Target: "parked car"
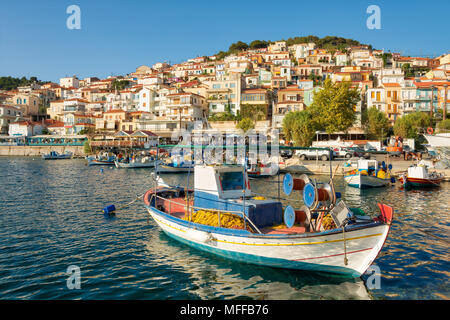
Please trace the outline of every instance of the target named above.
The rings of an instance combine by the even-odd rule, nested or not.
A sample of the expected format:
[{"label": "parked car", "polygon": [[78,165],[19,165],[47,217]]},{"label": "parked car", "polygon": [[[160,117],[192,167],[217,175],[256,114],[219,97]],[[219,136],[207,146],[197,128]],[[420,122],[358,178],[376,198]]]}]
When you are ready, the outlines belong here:
[{"label": "parked car", "polygon": [[345,158],[349,159],[349,158],[353,157],[354,152],[348,149],[348,148],[338,147],[340,148],[335,148],[334,151],[335,157],[340,158]]},{"label": "parked car", "polygon": [[370,159],[371,156],[369,152],[367,152],[362,149],[358,147],[347,147],[349,148],[345,148],[354,154],[352,156],[360,158]]},{"label": "parked car", "polygon": [[[330,152],[331,149],[327,150],[303,149],[305,150],[296,150],[295,155],[299,157],[301,159],[299,160],[315,159],[318,157],[319,159],[324,161],[329,160]],[[332,151],[332,159],[334,156],[334,151]]]},{"label": "parked car", "polygon": [[364,151],[372,153],[372,152],[376,152],[379,151],[375,148],[371,146],[365,145],[364,147]]},{"label": "parked car", "polygon": [[280,156],[284,158],[290,158],[294,155],[294,151],[290,149],[281,149],[280,152]]}]

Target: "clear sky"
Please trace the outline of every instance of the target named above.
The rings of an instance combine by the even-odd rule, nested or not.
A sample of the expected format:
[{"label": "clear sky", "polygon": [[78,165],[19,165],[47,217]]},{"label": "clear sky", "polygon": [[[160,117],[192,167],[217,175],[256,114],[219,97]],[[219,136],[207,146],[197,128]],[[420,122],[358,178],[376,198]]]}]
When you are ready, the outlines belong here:
[{"label": "clear sky", "polygon": [[[367,44],[372,44],[374,48],[400,52],[405,55],[438,55],[450,52],[450,0],[370,0],[307,0],[286,1],[220,0],[196,1],[132,0],[123,1],[113,0],[69,0],[26,1],[0,0],[0,76],[30,77],[35,76],[42,80],[56,81],[67,75],[76,75],[80,78],[91,76],[103,77],[131,73],[137,67],[163,61],[177,63],[196,56],[211,55],[221,50],[226,51],[231,43],[238,41],[250,42],[254,40],[278,40],[298,36],[315,35],[321,37],[328,35],[351,38]],[[67,7],[75,4],[81,8],[81,30],[69,30],[66,26],[66,21],[70,15],[66,13]],[[365,23],[370,15],[366,11],[369,5],[378,5],[381,10],[381,30],[369,30]]]}]

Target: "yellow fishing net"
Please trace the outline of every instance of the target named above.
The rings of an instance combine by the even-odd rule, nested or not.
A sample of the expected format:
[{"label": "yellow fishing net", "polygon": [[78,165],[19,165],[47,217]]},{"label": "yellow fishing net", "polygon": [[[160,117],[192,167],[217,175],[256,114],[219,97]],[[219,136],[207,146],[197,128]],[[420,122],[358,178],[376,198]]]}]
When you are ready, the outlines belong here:
[{"label": "yellow fishing net", "polygon": [[324,229],[325,230],[329,230],[337,228],[331,216],[329,215],[328,215],[324,217],[323,216],[322,225]]},{"label": "yellow fishing net", "polygon": [[[191,222],[206,225],[217,227],[219,226],[219,219],[217,211],[199,210],[192,213]],[[225,228],[242,229],[244,228],[244,222],[242,218],[238,216],[230,213],[222,212],[220,214],[220,221],[221,227]],[[184,219],[189,220],[188,216]]]},{"label": "yellow fishing net", "polygon": [[266,198],[262,196],[256,196],[252,198],[255,200],[266,200]]}]

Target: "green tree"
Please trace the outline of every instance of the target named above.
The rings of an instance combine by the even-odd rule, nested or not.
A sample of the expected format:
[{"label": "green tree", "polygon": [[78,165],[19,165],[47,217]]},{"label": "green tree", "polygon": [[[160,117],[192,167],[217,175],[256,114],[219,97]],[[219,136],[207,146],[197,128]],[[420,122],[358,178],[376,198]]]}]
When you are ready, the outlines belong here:
[{"label": "green tree", "polygon": [[397,119],[394,125],[394,134],[401,137],[406,138],[412,138],[416,139],[418,137],[420,129],[424,129],[430,126],[431,124],[430,118],[428,114],[423,112],[415,112],[403,116],[398,118]]},{"label": "green tree", "polygon": [[120,80],[114,79],[112,83],[112,89],[114,90],[116,89],[120,91],[120,90],[124,90],[129,84],[130,82],[127,80]]},{"label": "green tree", "polygon": [[323,89],[315,93],[313,101],[309,109],[318,124],[318,128],[325,131],[330,134],[339,131],[345,131],[352,126],[356,118],[355,106],[361,99],[358,89],[352,88],[350,83],[344,82],[332,84],[331,79],[327,78],[324,82]]},{"label": "green tree", "polygon": [[237,129],[240,129],[244,131],[245,134],[248,130],[254,129],[255,125],[255,124],[251,118],[244,118],[238,122],[236,126]]},{"label": "green tree", "polygon": [[300,146],[307,147],[311,145],[314,138],[316,129],[317,127],[317,123],[314,119],[313,115],[307,110],[300,111],[290,112],[286,114],[283,120],[282,126],[284,135],[286,140],[293,141],[296,146]]},{"label": "green tree", "polygon": [[267,48],[269,46],[269,42],[262,40],[255,40],[250,43],[249,47],[252,49]]},{"label": "green tree", "polygon": [[376,107],[372,107],[364,112],[362,115],[362,124],[364,128],[369,139],[383,140],[389,132],[390,126],[389,121],[385,113],[379,111]]},{"label": "green tree", "polygon": [[267,117],[267,106],[266,104],[262,105],[256,104],[241,104],[240,109],[240,114],[242,118],[248,118],[253,119],[254,122],[262,120],[265,120]]},{"label": "green tree", "polygon": [[438,128],[442,130],[450,130],[450,119],[445,119],[447,120],[443,120],[438,123]]},{"label": "green tree", "polygon": [[406,78],[410,77],[414,77],[415,73],[413,69],[411,67],[409,63],[405,63],[407,64],[403,64],[401,68],[404,73],[404,75]]},{"label": "green tree", "polygon": [[236,53],[240,51],[242,51],[248,49],[249,46],[245,43],[241,41],[238,41],[238,42],[231,44],[228,51],[230,53]]},{"label": "green tree", "polygon": [[84,153],[86,154],[90,154],[92,151],[89,141],[85,141],[84,144]]}]

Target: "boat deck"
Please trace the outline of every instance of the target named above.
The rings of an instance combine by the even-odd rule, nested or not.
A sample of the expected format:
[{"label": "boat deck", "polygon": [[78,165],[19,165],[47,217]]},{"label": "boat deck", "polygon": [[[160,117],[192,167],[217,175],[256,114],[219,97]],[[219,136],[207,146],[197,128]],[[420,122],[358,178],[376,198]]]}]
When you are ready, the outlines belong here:
[{"label": "boat deck", "polygon": [[[183,197],[178,197],[176,198],[171,198],[171,203],[167,200],[158,199],[157,205],[162,207],[164,212],[170,214],[170,215],[179,219],[185,219],[187,216],[186,209],[185,211],[186,199]],[[306,229],[304,226],[296,225],[290,228],[279,226],[271,226],[260,229],[261,233],[266,234],[296,234],[305,233]],[[190,205],[192,206],[193,204],[191,201]]]}]

